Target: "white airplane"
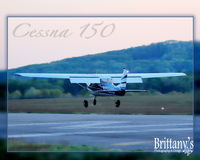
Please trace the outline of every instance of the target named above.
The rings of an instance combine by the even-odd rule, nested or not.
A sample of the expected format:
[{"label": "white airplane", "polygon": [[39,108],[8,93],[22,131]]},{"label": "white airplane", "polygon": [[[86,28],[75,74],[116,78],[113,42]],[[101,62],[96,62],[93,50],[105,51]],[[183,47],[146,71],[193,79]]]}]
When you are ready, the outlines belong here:
[{"label": "white airplane", "polygon": [[[15,75],[19,76],[37,78],[52,78],[65,79],[69,79],[71,83],[75,83],[80,85],[81,87],[86,88],[93,95],[94,95],[93,105],[96,105],[96,96],[124,96],[126,92],[146,92],[146,90],[127,90],[126,88],[126,84],[129,83],[143,83],[142,79],[149,78],[154,78],[171,77],[184,76],[187,74],[183,73],[128,73],[128,72],[124,67],[123,69],[123,74],[67,74],[47,73],[16,73]],[[88,108],[88,101],[84,99],[84,107]],[[117,100],[115,104],[116,104],[116,108],[120,106],[120,100]],[[81,83],[83,83],[87,84],[87,87],[82,86]],[[113,83],[117,84],[119,85],[113,85],[115,84]]]}]

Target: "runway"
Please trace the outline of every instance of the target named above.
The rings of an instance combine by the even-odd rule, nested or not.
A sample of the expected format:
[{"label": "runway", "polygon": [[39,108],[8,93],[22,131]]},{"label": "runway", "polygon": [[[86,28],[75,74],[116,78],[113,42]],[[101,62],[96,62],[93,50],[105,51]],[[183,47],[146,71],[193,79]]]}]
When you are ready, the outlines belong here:
[{"label": "runway", "polygon": [[90,146],[99,146],[107,148],[118,149],[125,151],[131,151],[140,149],[143,151],[154,151],[154,138],[158,138],[163,139],[164,137],[169,138],[176,140],[185,140],[189,137],[193,137],[193,119],[192,115],[128,115],[106,114],[60,114],[16,113],[8,113],[8,139],[12,139],[21,140],[28,142],[40,143],[57,144],[82,145],[84,144]]}]

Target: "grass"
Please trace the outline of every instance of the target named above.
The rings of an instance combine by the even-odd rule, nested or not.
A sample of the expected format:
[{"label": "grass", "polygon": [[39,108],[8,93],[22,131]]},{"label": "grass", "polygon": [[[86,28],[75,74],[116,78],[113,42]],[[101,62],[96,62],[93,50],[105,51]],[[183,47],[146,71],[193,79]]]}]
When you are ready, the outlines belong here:
[{"label": "grass", "polygon": [[60,145],[44,144],[39,144],[27,142],[20,141],[14,140],[8,140],[8,151],[121,151],[119,150],[107,149],[103,147],[90,146],[84,145],[79,145],[81,146],[75,145],[63,145],[65,144]]},{"label": "grass", "polygon": [[14,160],[28,160],[26,159],[34,160],[53,159],[63,159],[86,160],[90,159],[91,160],[98,160],[96,159],[106,160],[110,159],[115,160],[125,159],[146,160],[167,160],[165,159],[175,160],[179,159],[180,160],[188,160],[186,159],[195,160],[199,160],[200,156],[196,154],[195,154],[188,156],[184,154],[176,153],[158,153],[132,152],[128,153],[116,152],[106,152],[102,153],[92,152],[88,152],[84,153],[80,152],[63,153],[63,152],[54,154],[56,153],[52,152],[46,153],[39,153],[31,152],[33,153],[27,152],[29,153],[21,152],[17,152],[13,153],[7,152],[6,147],[6,140],[4,140],[0,139],[0,154],[1,152],[0,158],[3,160],[11,159]]},{"label": "grass", "polygon": [[[97,105],[95,106],[92,105],[93,97],[78,97],[60,98],[38,99],[20,99],[8,100],[8,112],[16,112],[39,113],[97,113],[120,114],[192,114],[192,93],[178,93],[153,95],[149,93],[144,93],[140,94],[133,94],[132,96],[116,97],[97,97]],[[84,109],[83,105],[83,100],[85,99],[89,100],[89,107]],[[121,104],[119,108],[115,108],[115,101],[120,98]]]},{"label": "grass", "polygon": [[63,152],[54,154],[56,153],[53,152],[45,153],[40,152],[40,153],[31,152],[33,153],[27,152],[28,153],[22,152],[14,152],[16,153],[11,152],[7,152],[6,147],[6,140],[4,140],[0,139],[0,159],[5,160],[12,160],[27,160],[27,159],[31,160],[35,160],[52,159],[50,160],[56,159],[60,160],[58,159],[83,160],[100,160],[98,159],[105,160],[111,159],[114,160],[126,159],[145,160],[167,160],[165,159],[175,160],[179,159],[180,160],[184,160],[188,159],[193,160],[199,160],[200,156],[195,154],[188,156],[184,154],[174,153],[173,154],[167,153],[158,153],[132,152],[128,153],[116,152],[105,152],[101,153],[93,152],[85,152],[87,153],[79,152],[73,152],[67,153],[67,154]]}]

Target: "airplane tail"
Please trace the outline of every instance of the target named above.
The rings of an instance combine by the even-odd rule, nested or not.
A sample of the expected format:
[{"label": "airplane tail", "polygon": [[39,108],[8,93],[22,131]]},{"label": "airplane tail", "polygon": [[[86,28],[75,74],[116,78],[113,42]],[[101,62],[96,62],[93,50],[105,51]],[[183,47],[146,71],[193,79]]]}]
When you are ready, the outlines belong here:
[{"label": "airplane tail", "polygon": [[119,86],[122,90],[126,90],[127,74],[128,72],[125,68],[124,66],[123,71],[123,75],[122,73],[121,81]]}]

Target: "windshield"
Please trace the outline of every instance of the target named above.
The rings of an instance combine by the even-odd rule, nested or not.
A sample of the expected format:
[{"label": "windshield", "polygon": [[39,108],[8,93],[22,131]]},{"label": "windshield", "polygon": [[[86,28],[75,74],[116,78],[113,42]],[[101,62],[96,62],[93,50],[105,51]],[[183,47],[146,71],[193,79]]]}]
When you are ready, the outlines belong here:
[{"label": "windshield", "polygon": [[107,83],[108,84],[112,84],[113,83],[112,79],[108,78],[103,78],[105,79],[100,79],[100,82],[103,84]]}]

